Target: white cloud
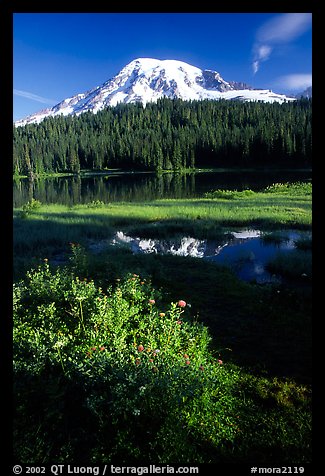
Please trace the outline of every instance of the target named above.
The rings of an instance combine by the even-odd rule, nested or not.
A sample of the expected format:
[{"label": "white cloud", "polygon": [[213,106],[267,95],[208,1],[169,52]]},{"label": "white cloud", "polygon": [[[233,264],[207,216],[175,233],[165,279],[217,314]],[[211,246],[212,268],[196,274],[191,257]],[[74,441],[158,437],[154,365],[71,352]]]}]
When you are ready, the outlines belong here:
[{"label": "white cloud", "polygon": [[45,104],[52,105],[54,105],[58,102],[51,99],[45,98],[35,94],[31,93],[27,91],[20,90],[14,89],[13,91],[14,95],[22,97],[35,101]]},{"label": "white cloud", "polygon": [[261,60],[265,60],[268,59],[269,56],[272,50],[273,49],[269,46],[267,45],[261,45],[258,50],[259,57]]},{"label": "white cloud", "polygon": [[276,81],[276,85],[289,90],[295,90],[300,91],[305,89],[310,86],[312,86],[312,74],[289,74],[291,75],[287,75],[279,77]]},{"label": "white cloud", "polygon": [[271,53],[272,49],[270,46],[262,44],[263,45],[255,45],[255,53],[254,55],[255,59],[253,62],[253,70],[254,74],[258,71],[260,64],[262,61],[266,61],[269,57]]},{"label": "white cloud", "polygon": [[257,32],[256,38],[259,43],[264,42],[279,43],[292,41],[307,31],[311,27],[312,17],[312,13],[287,13],[276,17],[265,23]]},{"label": "white cloud", "polygon": [[252,66],[253,70],[253,74],[256,74],[259,68],[259,62],[260,61],[256,60],[254,62],[253,60]]},{"label": "white cloud", "polygon": [[256,41],[253,47],[253,56],[252,67],[254,75],[259,69],[260,63],[269,59],[271,53],[274,47],[293,41],[311,28],[312,20],[312,13],[286,13],[273,18],[261,26],[256,33]]}]

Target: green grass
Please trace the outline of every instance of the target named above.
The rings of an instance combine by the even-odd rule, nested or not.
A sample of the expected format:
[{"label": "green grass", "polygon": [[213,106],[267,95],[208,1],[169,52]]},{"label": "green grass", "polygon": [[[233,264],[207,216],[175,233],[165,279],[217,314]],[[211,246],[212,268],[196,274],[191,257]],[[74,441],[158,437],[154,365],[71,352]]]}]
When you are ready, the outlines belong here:
[{"label": "green grass", "polygon": [[146,237],[165,237],[169,234],[187,233],[197,239],[220,237],[222,229],[237,226],[244,226],[270,230],[277,228],[291,228],[310,229],[312,220],[311,201],[311,184],[294,184],[291,188],[287,185],[282,188],[278,185],[273,189],[256,193],[251,191],[237,192],[235,199],[223,198],[213,198],[157,200],[143,203],[114,203],[105,205],[101,202],[93,202],[83,205],[68,206],[56,204],[46,205],[31,203],[14,212],[14,251],[18,262],[23,257],[50,257],[53,252],[59,248],[64,249],[70,241],[76,241],[85,244],[87,239],[110,238],[116,229]]},{"label": "green grass", "polygon": [[[242,282],[227,268],[189,257],[149,255],[133,255],[130,250],[111,247],[97,255],[84,251],[88,240],[109,239],[117,229],[137,235],[157,238],[186,233],[198,238],[218,237],[231,226],[258,227],[276,237],[275,230],[282,228],[311,229],[311,185],[300,184],[292,187],[278,185],[266,192],[238,194],[232,198],[205,198],[194,200],[158,200],[148,203],[117,203],[106,205],[100,202],[71,207],[33,203],[14,211],[14,288],[15,454],[18,460],[31,463],[52,461],[69,462],[156,463],[243,462],[255,464],[301,464],[310,461],[311,311],[311,287],[296,288],[274,285],[261,286]],[[58,252],[64,253],[68,262],[65,268],[48,265]],[[298,245],[300,253],[310,253],[310,241]],[[184,309],[176,305],[181,298],[188,303]],[[152,347],[159,348],[161,353],[152,354]]]}]

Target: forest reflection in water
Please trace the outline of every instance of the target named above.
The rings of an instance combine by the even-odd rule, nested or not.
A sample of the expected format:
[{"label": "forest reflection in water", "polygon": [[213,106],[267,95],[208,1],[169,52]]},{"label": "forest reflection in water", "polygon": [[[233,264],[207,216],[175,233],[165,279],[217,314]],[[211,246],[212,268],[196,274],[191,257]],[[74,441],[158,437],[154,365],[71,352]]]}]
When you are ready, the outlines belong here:
[{"label": "forest reflection in water", "polygon": [[239,171],[235,169],[221,169],[216,172],[204,172],[184,174],[168,173],[158,175],[154,173],[113,173],[58,177],[52,177],[30,181],[26,179],[16,179],[13,183],[13,205],[15,209],[34,199],[44,203],[58,203],[68,205],[83,204],[98,201],[105,203],[120,201],[134,202],[149,201],[161,198],[192,198],[201,197],[207,192],[218,189],[242,190],[247,189],[258,191],[276,182],[287,182],[311,180],[311,171],[279,171],[275,170],[247,171]]}]

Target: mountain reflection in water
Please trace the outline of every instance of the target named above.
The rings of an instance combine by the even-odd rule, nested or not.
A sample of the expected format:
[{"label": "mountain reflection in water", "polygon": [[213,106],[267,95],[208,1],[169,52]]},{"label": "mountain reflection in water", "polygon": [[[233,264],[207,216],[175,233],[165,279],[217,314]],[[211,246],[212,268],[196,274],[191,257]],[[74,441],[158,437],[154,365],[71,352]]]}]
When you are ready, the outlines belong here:
[{"label": "mountain reflection in water", "polygon": [[167,254],[192,257],[206,259],[212,262],[227,266],[234,270],[238,277],[246,281],[255,281],[259,283],[274,282],[280,282],[281,278],[268,272],[265,265],[281,251],[288,251],[296,249],[295,241],[303,237],[311,237],[311,233],[299,231],[286,231],[281,242],[268,241],[261,239],[261,231],[252,229],[227,232],[222,241],[209,239],[202,240],[187,236],[159,240],[155,239],[135,237],[130,236],[121,231],[117,232],[111,241],[103,241],[90,244],[89,249],[94,253],[103,251],[108,245],[119,246],[128,246],[133,253],[144,253]]}]

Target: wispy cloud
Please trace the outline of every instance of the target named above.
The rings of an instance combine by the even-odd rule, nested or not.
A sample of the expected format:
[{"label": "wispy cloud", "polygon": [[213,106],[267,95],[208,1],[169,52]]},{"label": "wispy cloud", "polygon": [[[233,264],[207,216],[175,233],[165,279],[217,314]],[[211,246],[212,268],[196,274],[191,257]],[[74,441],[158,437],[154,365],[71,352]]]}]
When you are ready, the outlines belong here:
[{"label": "wispy cloud", "polygon": [[253,49],[253,58],[252,65],[253,73],[256,74],[260,67],[261,62],[268,60],[273,50],[279,46],[293,41],[311,28],[312,20],[312,13],[287,13],[276,16],[261,26],[256,33],[256,40]]},{"label": "wispy cloud", "polygon": [[279,77],[276,81],[276,85],[289,90],[295,90],[299,91],[305,89],[310,86],[312,86],[312,75],[310,74],[289,74],[291,75],[287,75]]},{"label": "wispy cloud", "polygon": [[22,97],[35,101],[45,104],[49,105],[53,105],[57,104],[57,101],[37,95],[27,91],[15,89],[13,91],[14,95]]},{"label": "wispy cloud", "polygon": [[272,49],[269,45],[265,45],[261,44],[263,45],[256,45],[254,49],[254,58],[255,58],[252,65],[254,74],[258,71],[260,64],[262,61],[266,61],[269,57],[272,51]]}]

